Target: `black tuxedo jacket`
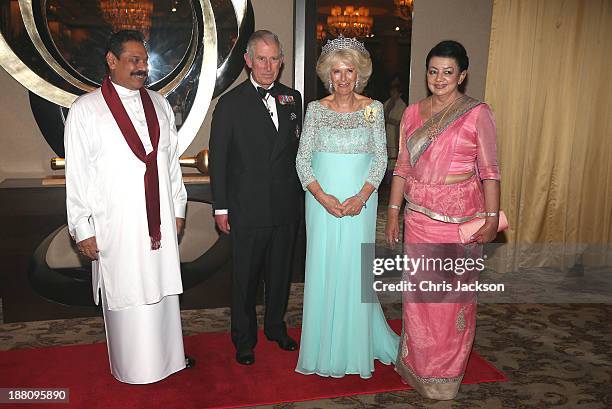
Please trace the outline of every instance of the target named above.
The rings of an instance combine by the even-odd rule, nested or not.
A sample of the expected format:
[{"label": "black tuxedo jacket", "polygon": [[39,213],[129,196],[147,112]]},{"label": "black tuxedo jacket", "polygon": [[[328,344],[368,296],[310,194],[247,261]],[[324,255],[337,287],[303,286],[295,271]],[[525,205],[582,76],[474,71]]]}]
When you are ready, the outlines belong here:
[{"label": "black tuxedo jacket", "polygon": [[[300,92],[276,82],[272,94],[275,96],[279,126],[277,130],[268,111],[251,81],[247,80],[228,92],[219,99],[213,114],[209,147],[209,167],[214,209],[228,209],[230,227],[260,227],[280,225],[297,222],[300,216],[303,197],[301,186],[296,172],[295,163],[302,123],[302,104]],[[293,103],[287,103],[287,96],[293,97]]]}]

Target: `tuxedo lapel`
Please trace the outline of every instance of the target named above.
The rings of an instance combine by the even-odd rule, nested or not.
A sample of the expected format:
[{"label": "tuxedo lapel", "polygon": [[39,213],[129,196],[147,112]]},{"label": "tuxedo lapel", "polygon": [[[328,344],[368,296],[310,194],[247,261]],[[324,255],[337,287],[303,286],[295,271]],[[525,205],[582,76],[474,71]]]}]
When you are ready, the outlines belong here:
[{"label": "tuxedo lapel", "polygon": [[255,110],[254,114],[258,119],[257,124],[264,127],[265,133],[270,139],[270,140],[275,139],[277,130],[271,117],[263,101],[255,88],[249,79],[245,83],[245,87],[244,92],[248,99],[250,107]]},{"label": "tuxedo lapel", "polygon": [[[278,115],[279,124],[278,135],[273,144],[271,158],[275,158],[291,140],[292,137],[296,137],[297,116],[294,112],[294,104],[281,104],[277,95],[276,100],[276,104]],[[290,115],[294,113],[294,118]]]},{"label": "tuxedo lapel", "polygon": [[280,135],[284,135],[290,125],[290,109],[291,107],[287,105],[283,105],[278,102],[278,98],[274,98],[276,99],[276,105],[278,114],[279,126],[278,130]]}]

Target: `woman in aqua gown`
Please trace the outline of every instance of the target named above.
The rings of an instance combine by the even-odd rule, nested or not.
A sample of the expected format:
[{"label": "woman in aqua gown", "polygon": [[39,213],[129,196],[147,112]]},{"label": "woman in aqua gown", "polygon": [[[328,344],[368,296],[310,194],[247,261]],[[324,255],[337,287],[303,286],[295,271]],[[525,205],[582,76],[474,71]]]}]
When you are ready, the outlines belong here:
[{"label": "woman in aqua gown", "polygon": [[370,57],[363,44],[354,39],[340,37],[325,44],[317,65],[317,73],[332,95],[308,105],[296,163],[299,177],[306,192],[306,214],[307,246],[302,331],[299,358],[296,371],[303,374],[317,374],[323,376],[342,377],[346,374],[358,374],[362,378],[371,378],[375,359],[387,364],[394,363],[400,339],[389,327],[377,298],[372,302],[362,298],[361,244],[375,242],[377,206],[377,188],[385,174],[387,158],[383,104],[358,94],[365,86],[372,70]]}]

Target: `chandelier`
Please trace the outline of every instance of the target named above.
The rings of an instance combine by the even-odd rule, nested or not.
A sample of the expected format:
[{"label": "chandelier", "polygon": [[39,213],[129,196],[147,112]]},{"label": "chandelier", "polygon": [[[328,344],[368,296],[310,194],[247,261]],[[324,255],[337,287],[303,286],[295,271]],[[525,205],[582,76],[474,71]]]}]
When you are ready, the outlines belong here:
[{"label": "chandelier", "polygon": [[346,37],[364,37],[370,34],[373,24],[373,19],[370,15],[370,10],[366,7],[355,7],[348,5],[343,8],[340,6],[332,6],[330,14],[327,18],[327,24],[329,32],[333,35],[337,36],[342,35]]},{"label": "chandelier", "polygon": [[398,16],[403,19],[408,21],[412,20],[413,0],[394,0],[394,4],[396,8]]},{"label": "chandelier", "polygon": [[317,23],[316,28],[316,35],[317,41],[321,42],[322,41],[326,38],[327,35],[325,31],[324,25],[321,23]]},{"label": "chandelier", "polygon": [[152,14],[154,6],[153,1],[145,0],[99,0],[99,5],[103,18],[112,26],[113,32],[127,29],[141,31],[147,40],[148,39],[152,23]]}]

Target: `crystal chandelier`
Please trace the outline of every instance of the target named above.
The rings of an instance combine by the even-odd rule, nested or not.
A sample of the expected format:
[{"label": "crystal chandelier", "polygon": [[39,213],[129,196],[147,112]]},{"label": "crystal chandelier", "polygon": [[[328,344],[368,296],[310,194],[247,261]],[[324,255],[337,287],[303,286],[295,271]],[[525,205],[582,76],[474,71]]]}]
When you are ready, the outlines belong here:
[{"label": "crystal chandelier", "polygon": [[394,4],[396,8],[398,16],[403,19],[408,21],[412,20],[413,0],[394,0]]},{"label": "crystal chandelier", "polygon": [[327,35],[325,31],[324,25],[321,23],[317,23],[316,28],[316,35],[317,41],[321,42],[322,41],[326,38]]},{"label": "crystal chandelier", "polygon": [[340,6],[333,6],[327,20],[328,31],[333,35],[336,36],[342,35],[346,37],[365,37],[370,33],[373,25],[373,19],[370,15],[370,10],[366,7],[355,7],[348,5],[343,8]]},{"label": "crystal chandelier", "polygon": [[141,31],[147,40],[148,39],[152,23],[152,14],[154,6],[153,1],[145,0],[99,0],[99,5],[103,18],[112,26],[113,32],[127,29]]}]

